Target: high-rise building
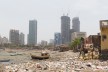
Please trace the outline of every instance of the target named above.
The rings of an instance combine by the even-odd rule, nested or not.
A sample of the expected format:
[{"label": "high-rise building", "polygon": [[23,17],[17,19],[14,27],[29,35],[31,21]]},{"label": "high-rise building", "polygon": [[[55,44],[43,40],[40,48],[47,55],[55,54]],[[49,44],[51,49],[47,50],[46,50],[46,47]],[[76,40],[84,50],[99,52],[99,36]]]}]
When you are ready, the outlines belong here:
[{"label": "high-rise building", "polygon": [[13,44],[17,44],[15,45],[19,44],[19,30],[12,30],[14,29],[10,30],[10,35],[9,39],[12,45]]},{"label": "high-rise building", "polygon": [[61,32],[62,40],[62,44],[68,44],[70,41],[70,17],[66,16],[61,16]]},{"label": "high-rise building", "polygon": [[55,33],[54,38],[54,45],[56,46],[62,44],[62,42],[61,33]]},{"label": "high-rise building", "polygon": [[29,45],[29,34],[27,34],[27,45]]},{"label": "high-rise building", "polygon": [[23,33],[20,33],[19,37],[20,45],[24,45],[25,44],[25,40],[24,42],[25,38],[24,40],[25,36]]},{"label": "high-rise building", "polygon": [[8,44],[9,42],[8,43],[8,38],[4,37],[2,39],[2,44]]},{"label": "high-rise building", "polygon": [[73,23],[72,28],[75,32],[80,32],[80,24],[79,17],[74,17],[72,20],[72,25]]},{"label": "high-rise building", "polygon": [[28,42],[29,45],[36,45],[37,43],[37,21],[35,20],[30,20],[29,23],[29,29]]}]

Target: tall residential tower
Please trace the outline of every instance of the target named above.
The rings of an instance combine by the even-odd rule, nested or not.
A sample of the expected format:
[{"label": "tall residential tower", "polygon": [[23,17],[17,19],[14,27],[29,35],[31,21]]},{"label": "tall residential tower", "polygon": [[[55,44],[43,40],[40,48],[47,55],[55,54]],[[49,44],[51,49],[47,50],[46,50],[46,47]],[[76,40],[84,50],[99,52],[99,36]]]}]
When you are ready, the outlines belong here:
[{"label": "tall residential tower", "polygon": [[73,23],[72,28],[74,31],[75,32],[80,32],[80,24],[79,17],[74,17],[72,20],[72,25]]},{"label": "tall residential tower", "polygon": [[25,40],[24,42],[25,38],[24,40],[25,36],[22,32],[21,32],[19,36],[20,45],[24,45],[25,44]]},{"label": "tall residential tower", "polygon": [[37,43],[37,20],[30,20],[29,23],[29,29],[28,40],[28,44],[31,45],[36,45]]},{"label": "tall residential tower", "polygon": [[11,29],[10,31],[10,35],[9,39],[12,45],[13,44],[18,45],[19,43],[19,30],[15,30]]},{"label": "tall residential tower", "polygon": [[61,34],[62,40],[62,44],[68,44],[70,41],[70,17],[66,16],[61,16]]},{"label": "tall residential tower", "polygon": [[54,36],[54,44],[55,46],[60,45],[62,44],[61,33],[55,33]]}]

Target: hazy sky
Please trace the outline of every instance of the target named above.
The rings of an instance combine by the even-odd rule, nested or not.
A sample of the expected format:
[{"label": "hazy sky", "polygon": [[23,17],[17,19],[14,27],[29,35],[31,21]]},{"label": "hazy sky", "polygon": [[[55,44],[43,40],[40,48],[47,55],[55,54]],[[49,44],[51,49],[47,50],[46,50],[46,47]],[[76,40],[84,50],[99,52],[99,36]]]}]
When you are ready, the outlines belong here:
[{"label": "hazy sky", "polygon": [[[60,32],[61,30],[60,31],[61,26],[61,22],[60,17],[64,14],[68,15],[71,19],[76,16],[79,16],[81,27],[81,31],[87,32],[87,35],[94,34],[98,34],[96,33],[100,32],[99,25],[99,20],[104,19],[108,19],[108,0],[0,0],[0,34],[2,37],[5,36],[9,38],[9,30],[12,29],[16,29],[21,31],[19,32],[23,32],[26,36],[25,40],[26,39],[27,41],[27,37],[29,26],[29,20],[36,19],[38,23],[38,42],[42,41],[40,40],[45,40],[49,41],[49,39],[54,38],[54,33],[56,32]],[[72,25],[72,22],[71,23]]]}]

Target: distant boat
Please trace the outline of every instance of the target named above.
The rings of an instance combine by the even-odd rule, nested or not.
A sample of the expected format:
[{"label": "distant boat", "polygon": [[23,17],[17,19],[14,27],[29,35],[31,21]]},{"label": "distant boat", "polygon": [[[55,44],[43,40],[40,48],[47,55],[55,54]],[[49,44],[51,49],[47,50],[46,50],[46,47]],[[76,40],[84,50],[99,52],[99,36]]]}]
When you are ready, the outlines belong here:
[{"label": "distant boat", "polygon": [[9,59],[1,59],[0,62],[9,62],[11,60]]},{"label": "distant boat", "polygon": [[49,53],[41,53],[41,55],[40,56],[34,55],[31,54],[31,58],[33,59],[37,59],[41,60],[44,59],[48,59],[50,57]]}]

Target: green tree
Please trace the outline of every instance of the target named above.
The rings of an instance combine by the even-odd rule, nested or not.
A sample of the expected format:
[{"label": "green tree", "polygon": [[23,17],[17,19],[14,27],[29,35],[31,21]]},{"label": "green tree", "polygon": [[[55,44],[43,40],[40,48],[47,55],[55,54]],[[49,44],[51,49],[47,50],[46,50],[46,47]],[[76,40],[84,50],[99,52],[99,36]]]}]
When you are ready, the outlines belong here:
[{"label": "green tree", "polygon": [[78,51],[78,48],[81,42],[81,38],[76,38],[75,40],[70,43],[70,47],[74,52]]}]

